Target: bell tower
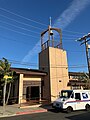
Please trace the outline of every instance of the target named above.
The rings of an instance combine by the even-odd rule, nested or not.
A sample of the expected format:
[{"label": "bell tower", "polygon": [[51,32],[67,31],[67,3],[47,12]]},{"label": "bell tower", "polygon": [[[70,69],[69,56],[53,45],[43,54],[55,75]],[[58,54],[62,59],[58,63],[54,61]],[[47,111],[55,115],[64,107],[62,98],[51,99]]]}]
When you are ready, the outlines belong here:
[{"label": "bell tower", "polygon": [[41,52],[39,54],[39,69],[43,71],[47,72],[47,76],[44,79],[44,84],[42,88],[43,93],[43,97],[46,98],[50,101],[54,101],[58,96],[61,90],[65,89],[69,89],[68,88],[67,84],[69,80],[68,74],[68,70],[67,57],[66,52],[67,51],[63,50],[62,41],[62,33],[61,29],[57,28],[55,28],[51,27],[51,17],[50,19],[50,25],[49,25],[47,30],[43,31],[41,34]]}]

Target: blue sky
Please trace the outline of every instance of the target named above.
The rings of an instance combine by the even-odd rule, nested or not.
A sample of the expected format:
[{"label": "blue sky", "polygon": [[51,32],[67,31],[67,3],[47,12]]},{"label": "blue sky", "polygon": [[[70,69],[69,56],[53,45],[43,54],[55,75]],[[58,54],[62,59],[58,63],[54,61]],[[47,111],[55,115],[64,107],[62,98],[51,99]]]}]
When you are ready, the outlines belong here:
[{"label": "blue sky", "polygon": [[87,65],[86,58],[85,49],[84,45],[80,46],[80,43],[75,41],[77,39],[90,32],[90,12],[89,14],[90,8],[90,0],[44,0],[46,1],[40,0],[0,0],[0,59],[3,57],[7,58],[12,64],[13,67],[34,68],[38,68],[38,54],[41,50],[40,45],[40,33],[48,27],[49,23],[49,18],[51,15],[52,19],[52,27],[57,27],[62,29],[62,37],[63,47],[67,52],[67,56],[69,68],[69,71],[83,72],[87,71]]}]

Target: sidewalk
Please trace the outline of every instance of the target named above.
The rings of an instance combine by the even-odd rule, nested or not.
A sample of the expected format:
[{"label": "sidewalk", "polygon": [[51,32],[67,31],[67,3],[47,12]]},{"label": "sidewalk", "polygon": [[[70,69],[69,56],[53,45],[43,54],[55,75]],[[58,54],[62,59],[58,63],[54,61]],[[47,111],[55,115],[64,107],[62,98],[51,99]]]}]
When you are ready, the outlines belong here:
[{"label": "sidewalk", "polygon": [[14,104],[16,105],[7,105],[4,110],[3,106],[0,106],[0,117],[6,117],[18,115],[29,114],[31,114],[43,112],[47,112],[49,110],[47,109],[52,109],[51,105],[46,105],[42,107],[36,106],[29,106],[22,108],[20,108],[18,104]]}]

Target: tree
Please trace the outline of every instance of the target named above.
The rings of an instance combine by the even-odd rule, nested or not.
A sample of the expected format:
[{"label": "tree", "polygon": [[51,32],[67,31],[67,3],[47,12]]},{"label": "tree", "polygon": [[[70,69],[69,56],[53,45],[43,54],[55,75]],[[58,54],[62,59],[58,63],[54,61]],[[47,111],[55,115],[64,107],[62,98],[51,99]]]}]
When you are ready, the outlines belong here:
[{"label": "tree", "polygon": [[[3,87],[3,106],[4,106],[8,103],[9,95],[10,97],[11,84],[13,81],[13,73],[10,69],[11,65],[6,58],[2,58],[2,60],[0,60],[0,81]],[[7,100],[6,98],[6,94],[7,84],[9,84],[9,89],[7,93]]]}]

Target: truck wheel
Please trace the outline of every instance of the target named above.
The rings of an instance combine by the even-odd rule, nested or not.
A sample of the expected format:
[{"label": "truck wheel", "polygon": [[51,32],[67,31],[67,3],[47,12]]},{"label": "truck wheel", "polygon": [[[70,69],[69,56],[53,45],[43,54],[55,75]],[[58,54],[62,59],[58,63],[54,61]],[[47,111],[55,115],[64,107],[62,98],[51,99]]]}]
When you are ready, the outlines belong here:
[{"label": "truck wheel", "polygon": [[68,112],[66,113],[69,113],[73,111],[72,107],[67,107],[66,111]]},{"label": "truck wheel", "polygon": [[90,109],[90,105],[88,103],[85,108],[86,108],[86,111],[89,111]]}]

